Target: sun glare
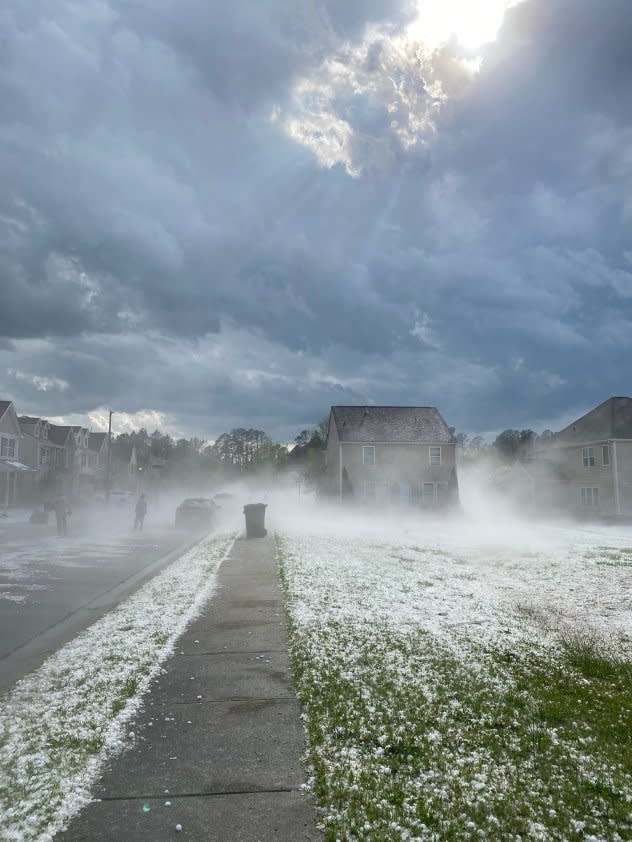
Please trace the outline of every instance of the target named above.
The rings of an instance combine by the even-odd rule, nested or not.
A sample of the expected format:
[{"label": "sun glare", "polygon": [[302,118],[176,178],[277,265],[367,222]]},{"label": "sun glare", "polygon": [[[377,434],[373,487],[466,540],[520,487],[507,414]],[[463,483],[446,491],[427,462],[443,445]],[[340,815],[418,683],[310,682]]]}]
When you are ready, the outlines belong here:
[{"label": "sun glare", "polygon": [[515,4],[516,0],[418,0],[418,18],[408,26],[407,34],[409,38],[424,42],[429,48],[434,48],[455,36],[461,45],[470,49],[474,49],[495,39],[501,26],[505,11],[508,7]]}]

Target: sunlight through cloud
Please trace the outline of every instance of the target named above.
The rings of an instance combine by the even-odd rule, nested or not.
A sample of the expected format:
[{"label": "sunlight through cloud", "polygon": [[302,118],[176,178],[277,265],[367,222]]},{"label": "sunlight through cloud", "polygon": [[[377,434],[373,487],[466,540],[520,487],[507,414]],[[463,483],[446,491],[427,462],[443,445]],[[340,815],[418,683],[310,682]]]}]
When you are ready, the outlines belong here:
[{"label": "sunlight through cloud", "polygon": [[502,24],[506,8],[516,4],[516,0],[456,0],[418,0],[418,18],[407,27],[407,35],[411,40],[422,41],[430,48],[435,48],[449,40],[454,36],[462,46],[473,49],[495,40]]}]

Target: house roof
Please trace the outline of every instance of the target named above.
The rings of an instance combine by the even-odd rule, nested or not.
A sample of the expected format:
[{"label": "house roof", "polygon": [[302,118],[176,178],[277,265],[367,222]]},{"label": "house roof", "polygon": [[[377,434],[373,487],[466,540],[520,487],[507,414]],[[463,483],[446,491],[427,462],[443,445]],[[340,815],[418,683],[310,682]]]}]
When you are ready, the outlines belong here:
[{"label": "house roof", "polygon": [[0,418],[3,416],[9,407],[11,405],[12,401],[4,400],[0,400]]},{"label": "house roof", "polygon": [[573,422],[555,435],[554,443],[568,443],[595,440],[603,438],[632,438],[632,397],[616,396],[608,399]]},{"label": "house roof", "polygon": [[30,424],[35,424],[42,419],[38,417],[34,417],[28,416],[23,415],[18,417],[19,423]]},{"label": "house roof", "polygon": [[430,443],[445,444],[454,442],[453,435],[440,414],[435,407],[375,406],[331,406],[331,412],[340,441],[345,442],[359,442]]},{"label": "house roof", "polygon": [[108,434],[104,432],[90,432],[89,435],[88,445],[90,450],[99,451],[103,445],[103,444],[106,439]]},{"label": "house roof", "polygon": [[57,445],[64,446],[67,442],[71,432],[72,432],[72,428],[68,426],[62,426],[51,424],[49,429],[48,438],[50,442]]}]

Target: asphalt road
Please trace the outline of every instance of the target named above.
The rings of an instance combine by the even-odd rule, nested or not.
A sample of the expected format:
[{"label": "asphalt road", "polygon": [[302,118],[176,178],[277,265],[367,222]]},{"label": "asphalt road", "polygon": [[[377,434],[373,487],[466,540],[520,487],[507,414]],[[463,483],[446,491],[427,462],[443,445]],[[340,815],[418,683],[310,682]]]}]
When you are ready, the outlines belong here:
[{"label": "asphalt road", "polygon": [[52,520],[48,526],[32,526],[26,520],[26,513],[14,515],[8,520],[0,519],[0,692],[7,689],[21,677],[36,668],[47,656],[88,626],[136,589],[195,540],[195,535],[176,531],[173,525],[173,510],[170,506],[162,512],[150,510],[143,533],[132,531],[133,515],[132,511],[84,512],[71,516],[67,537],[57,537]]}]

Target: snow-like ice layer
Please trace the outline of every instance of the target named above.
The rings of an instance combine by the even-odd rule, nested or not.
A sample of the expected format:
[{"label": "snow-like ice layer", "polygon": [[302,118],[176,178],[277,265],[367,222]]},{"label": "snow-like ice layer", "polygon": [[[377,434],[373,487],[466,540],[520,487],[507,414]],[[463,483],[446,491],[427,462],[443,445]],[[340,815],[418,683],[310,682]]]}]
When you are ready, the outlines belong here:
[{"label": "snow-like ice layer", "polygon": [[[334,511],[325,519],[312,520],[305,510],[277,523],[282,532],[305,544],[310,566],[322,564],[328,577],[356,575],[364,581],[363,592],[371,602],[369,612],[386,613],[405,622],[407,617],[437,633],[463,623],[482,641],[492,639],[501,627],[504,633],[513,614],[529,609],[545,627],[558,628],[565,633],[581,630],[632,655],[632,526],[616,526],[557,524],[501,516],[493,523],[462,517],[439,519],[413,517],[342,517]],[[419,576],[424,578],[423,603],[414,605],[406,595]],[[389,555],[402,561],[402,565],[388,565]],[[348,604],[344,610],[356,610]]]},{"label": "snow-like ice layer", "polygon": [[125,726],[140,704],[142,696],[178,638],[214,592],[216,571],[231,547],[234,535],[222,535],[204,539],[116,608],[46,660],[38,670],[17,683],[2,699],[0,714],[0,837],[4,842],[47,841],[90,799],[90,789],[107,755],[130,741]]}]

